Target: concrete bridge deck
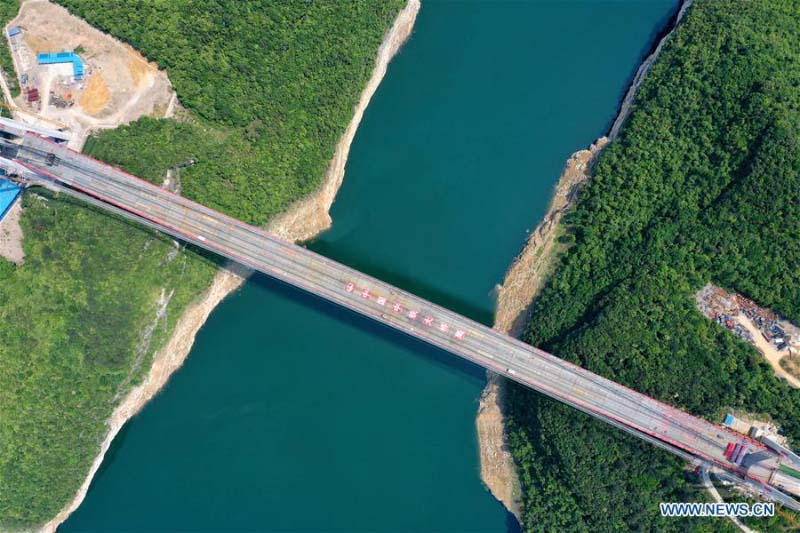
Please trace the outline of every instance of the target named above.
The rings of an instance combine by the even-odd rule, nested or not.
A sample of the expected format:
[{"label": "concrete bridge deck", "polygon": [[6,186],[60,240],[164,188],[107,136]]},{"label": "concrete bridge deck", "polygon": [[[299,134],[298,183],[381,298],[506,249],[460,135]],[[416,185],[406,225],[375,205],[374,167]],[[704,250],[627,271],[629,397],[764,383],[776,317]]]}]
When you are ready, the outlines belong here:
[{"label": "concrete bridge deck", "polygon": [[[783,492],[800,495],[800,481],[781,472],[780,464],[790,464],[791,459],[745,437],[632,390],[379,280],[276,237],[261,229],[246,224],[33,134],[26,134],[14,157],[23,181],[68,193],[216,253],[338,304],[466,359],[567,404],[717,472],[791,508],[800,511],[800,504]],[[747,446],[750,451],[742,465],[732,464],[724,455],[731,442]]]}]

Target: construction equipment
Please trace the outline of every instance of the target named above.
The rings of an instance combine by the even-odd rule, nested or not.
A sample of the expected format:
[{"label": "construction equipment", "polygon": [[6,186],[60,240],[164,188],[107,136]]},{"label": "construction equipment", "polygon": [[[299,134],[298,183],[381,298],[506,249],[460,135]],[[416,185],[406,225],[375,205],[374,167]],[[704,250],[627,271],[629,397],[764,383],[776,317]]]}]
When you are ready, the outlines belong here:
[{"label": "construction equipment", "polygon": [[40,120],[56,126],[61,129],[68,129],[68,126],[61,122],[56,120],[45,117],[27,110],[21,108],[12,102],[10,103],[0,102],[0,107],[7,109],[12,113],[15,111],[19,113],[28,115],[38,120]]}]

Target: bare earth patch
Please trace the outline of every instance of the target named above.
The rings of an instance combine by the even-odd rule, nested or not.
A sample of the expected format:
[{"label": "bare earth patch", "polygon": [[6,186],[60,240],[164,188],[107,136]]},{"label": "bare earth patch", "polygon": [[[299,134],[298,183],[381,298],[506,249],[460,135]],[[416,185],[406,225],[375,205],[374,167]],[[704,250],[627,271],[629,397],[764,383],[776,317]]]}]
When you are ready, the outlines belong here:
[{"label": "bare earth patch", "polygon": [[[28,76],[27,84],[23,85],[23,92],[14,102],[17,108],[15,115],[21,119],[48,127],[61,126],[73,131],[76,139],[70,143],[73,148],[80,148],[90,131],[116,127],[146,115],[162,116],[173,98],[174,92],[165,72],[161,71],[129,46],[92,27],[86,22],[47,0],[29,0],[24,2],[18,15],[9,25],[21,27],[22,35],[15,38],[13,56],[18,74]],[[36,53],[76,51],[85,65],[84,80],[76,80],[71,75],[72,65],[37,65]],[[29,88],[38,88],[41,95],[41,102],[29,102],[25,95]]]},{"label": "bare earth patch", "polygon": [[795,354],[782,357],[779,362],[780,367],[784,370],[791,376],[797,380],[797,378],[800,378],[800,355]]},{"label": "bare earth patch", "polygon": [[156,68],[154,64],[149,63],[141,55],[131,48],[129,48],[128,61],[127,65],[136,87],[145,82],[151,76]]},{"label": "bare earth patch", "polygon": [[95,72],[89,78],[85,89],[81,95],[79,101],[80,106],[90,115],[96,115],[107,107],[111,99],[111,93],[103,77],[99,73]]},{"label": "bare earth patch", "polygon": [[24,259],[24,252],[22,246],[23,233],[19,221],[22,213],[21,202],[19,199],[0,222],[0,256],[18,265],[22,263]]},{"label": "bare earth patch", "polygon": [[753,344],[762,354],[773,369],[776,375],[786,380],[792,386],[796,388],[800,388],[800,379],[791,374],[782,366],[782,362],[789,354],[788,350],[781,351],[777,350],[775,346],[765,340],[751,320],[747,316],[740,315],[735,318],[739,323],[751,333],[753,340]]}]

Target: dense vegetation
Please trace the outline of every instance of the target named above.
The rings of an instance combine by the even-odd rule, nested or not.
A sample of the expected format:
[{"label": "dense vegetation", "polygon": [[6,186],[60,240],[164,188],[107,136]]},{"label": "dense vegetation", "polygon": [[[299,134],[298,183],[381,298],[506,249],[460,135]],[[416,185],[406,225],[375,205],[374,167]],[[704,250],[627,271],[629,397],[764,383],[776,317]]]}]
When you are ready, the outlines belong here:
[{"label": "dense vegetation", "polygon": [[[58,2],[95,25],[128,42],[167,69],[183,105],[195,114],[204,127],[189,134],[185,149],[196,153],[198,164],[182,173],[183,192],[189,197],[259,225],[285,206],[287,199],[294,199],[315,190],[329,162],[335,145],[352,116],[353,107],[373,67],[377,48],[384,34],[404,2],[400,0],[348,2],[289,1],[180,0],[150,4],[146,10],[138,3],[126,3],[113,0],[62,0]],[[144,136],[161,149],[174,142],[174,125],[167,122],[142,124],[105,135],[106,153],[135,151]],[[218,131],[214,143],[195,148],[192,141],[211,126]]]},{"label": "dense vegetation", "polygon": [[[718,2],[696,1],[649,74],[620,138],[603,152],[593,171],[594,176],[565,222],[574,244],[560,257],[558,267],[541,294],[524,339],[605,376],[716,422],[729,407],[770,415],[795,442],[800,442],[800,392],[779,381],[756,351],[702,316],[696,308],[693,294],[710,280],[800,321],[800,126],[800,33],[798,3],[788,0]],[[728,527],[726,521],[681,521],[659,518],[658,501],[702,500],[695,478],[686,476],[681,463],[668,455],[559,404],[514,386],[510,401],[512,449],[522,471],[525,523],[530,530],[678,530]],[[781,527],[778,520],[757,527]]]},{"label": "dense vegetation", "polygon": [[[9,87],[12,97],[17,97],[20,93],[19,81],[15,73],[13,61],[7,39],[5,33],[0,40],[0,70],[3,74]],[[4,25],[15,17],[19,9],[19,0],[0,0],[0,20]],[[2,116],[11,116],[3,107],[4,113]]]},{"label": "dense vegetation", "polygon": [[[146,372],[155,349],[162,344],[185,305],[207,286],[216,269],[214,264],[195,253],[179,253],[172,241],[66,199],[57,199],[44,192],[24,195],[25,264],[17,268],[0,258],[0,419],[0,505],[1,529],[32,524],[53,516],[74,494],[98,450],[98,445],[105,432],[105,421],[124,392]],[[159,298],[172,295],[164,320],[156,320]],[[147,330],[155,324],[150,340]]]},{"label": "dense vegetation", "polygon": [[[88,0],[61,2],[94,23],[130,41],[168,69],[181,100],[192,111],[182,114],[182,121],[146,119],[91,139],[86,150],[155,182],[162,182],[166,170],[194,157],[198,165],[180,172],[185,193],[252,222],[261,223],[318,184],[374,63],[377,47],[402,2],[288,3],[179,0],[146,4]],[[66,199],[42,192],[25,194],[22,221],[26,258],[22,267],[0,261],[0,530],[28,527],[49,519],[72,497],[83,480],[105,434],[105,421],[125,392],[143,376],[155,351],[163,344],[186,305],[206,287],[217,268],[215,261],[190,249],[179,248],[171,241]],[[156,320],[160,298],[171,295],[164,319]]]}]

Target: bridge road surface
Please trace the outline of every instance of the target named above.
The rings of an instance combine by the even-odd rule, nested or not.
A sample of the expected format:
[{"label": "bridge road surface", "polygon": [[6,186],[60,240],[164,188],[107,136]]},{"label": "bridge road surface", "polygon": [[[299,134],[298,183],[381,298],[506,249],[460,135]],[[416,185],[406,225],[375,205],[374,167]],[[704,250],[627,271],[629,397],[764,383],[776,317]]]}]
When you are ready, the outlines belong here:
[{"label": "bridge road surface", "polygon": [[[27,181],[67,192],[257,270],[448,351],[612,424],[688,459],[711,467],[724,476],[742,482],[759,492],[799,511],[800,504],[776,489],[800,495],[800,482],[778,470],[781,464],[800,467],[757,442],[632,390],[402,290],[201,205],[100,162],[32,134],[26,134],[14,161],[30,170]],[[751,452],[740,467],[729,462],[723,454],[731,441],[747,446]]]}]

